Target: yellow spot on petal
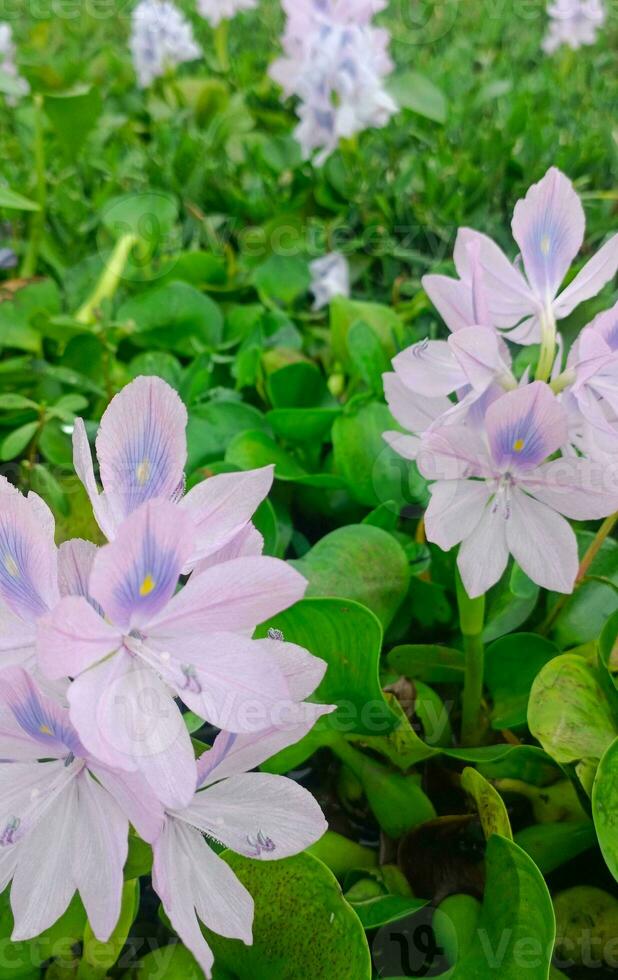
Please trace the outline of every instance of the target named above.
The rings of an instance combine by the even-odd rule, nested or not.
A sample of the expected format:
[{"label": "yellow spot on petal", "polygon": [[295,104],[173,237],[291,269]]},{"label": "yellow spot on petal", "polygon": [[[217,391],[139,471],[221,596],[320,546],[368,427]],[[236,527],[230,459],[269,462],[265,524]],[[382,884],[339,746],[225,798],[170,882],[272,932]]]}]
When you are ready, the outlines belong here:
[{"label": "yellow spot on petal", "polygon": [[525,444],[525,440],[520,438],[515,441],[513,445],[513,449],[516,453],[520,453],[524,448]]},{"label": "yellow spot on petal", "polygon": [[550,253],[551,247],[551,239],[546,234],[541,240],[540,246],[542,254],[546,256]]},{"label": "yellow spot on petal", "polygon": [[51,736],[53,733],[49,726],[45,724],[41,724],[39,728],[40,733]]},{"label": "yellow spot on petal", "polygon": [[3,563],[10,576],[14,578],[19,578],[19,569],[17,564],[14,559],[11,555],[7,553],[3,559]]},{"label": "yellow spot on petal", "polygon": [[144,485],[148,481],[150,474],[150,463],[148,459],[145,459],[140,462],[136,468],[136,476],[137,480],[140,485]]},{"label": "yellow spot on petal", "polygon": [[145,597],[149,595],[155,588],[156,584],[154,580],[150,574],[147,574],[143,580],[140,587],[139,592],[140,596]]}]

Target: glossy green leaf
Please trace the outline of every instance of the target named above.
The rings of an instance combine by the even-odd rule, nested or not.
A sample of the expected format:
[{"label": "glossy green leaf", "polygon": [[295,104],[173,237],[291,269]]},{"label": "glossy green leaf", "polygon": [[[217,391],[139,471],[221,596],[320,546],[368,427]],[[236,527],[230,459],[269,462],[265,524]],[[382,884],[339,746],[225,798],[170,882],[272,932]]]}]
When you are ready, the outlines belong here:
[{"label": "glossy green leaf", "polygon": [[3,185],[0,189],[0,209],[3,208],[11,210],[27,211],[31,212],[40,210],[40,205],[17,192]]},{"label": "glossy green leaf", "polygon": [[578,822],[570,821],[539,824],[524,828],[515,835],[515,842],[526,851],[543,874],[547,875],[575,857],[595,847],[596,843],[595,829],[591,820]]},{"label": "glossy green leaf", "polygon": [[134,342],[141,346],[157,347],[187,355],[195,355],[203,351],[216,348],[222,336],[223,316],[219,307],[214,301],[188,284],[181,282],[171,282],[165,285],[143,291],[122,304],[117,313],[118,319],[126,324]]},{"label": "glossy green leaf", "polygon": [[410,70],[395,75],[388,83],[388,89],[398,105],[405,109],[409,109],[435,122],[445,124],[447,117],[447,102],[443,93],[429,78],[414,71]]},{"label": "glossy green leaf", "polygon": [[545,664],[560,653],[555,645],[537,634],[527,633],[520,633],[503,637],[491,644],[486,651],[485,681],[492,697],[491,725],[494,729],[499,730],[522,726],[526,723],[529,693],[535,677]]},{"label": "glossy green leaf", "polygon": [[298,256],[272,255],[253,271],[253,281],[262,298],[289,306],[309,289],[310,282],[310,275],[307,262]]},{"label": "glossy green leaf", "polygon": [[534,683],[531,691],[528,712],[528,722],[530,730],[547,752],[561,764],[587,759],[599,760],[603,755],[618,733],[616,722],[597,674],[582,658],[572,654],[566,654],[552,660],[541,670]]},{"label": "glossy green leaf", "polygon": [[390,708],[380,685],[379,668],[382,634],[380,623],[370,610],[356,602],[329,598],[308,598],[302,600],[261,626],[256,634],[264,636],[271,627],[281,630],[286,641],[300,645],[329,664],[326,675],[312,697],[316,702],[338,705],[338,710],[320,722],[326,731],[355,732],[370,735],[385,734],[398,724],[399,718]]},{"label": "glossy green leaf", "polygon": [[600,846],[607,864],[614,877],[618,882],[618,739],[615,739],[607,749],[600,762],[594,782],[592,797],[593,818]]},{"label": "glossy green leaf", "polygon": [[267,429],[267,424],[263,415],[254,407],[235,400],[221,399],[197,407],[190,411],[187,429],[188,453],[187,471],[190,473],[199,466],[223,458],[230,443],[245,431]]},{"label": "glossy green leaf", "polygon": [[373,611],[386,629],[406,595],[409,578],[409,570],[406,556],[398,542],[387,532],[369,525],[349,525],[337,529],[324,537],[301,559],[291,563],[309,580],[307,596],[335,596],[358,601]]},{"label": "glossy green leaf", "polygon": [[13,430],[10,434],[5,437],[0,445],[0,460],[6,461],[14,459],[24,451],[31,441],[39,428],[39,421],[33,421],[25,424]]},{"label": "glossy green leaf", "polygon": [[426,500],[427,494],[425,482],[420,476],[414,464],[404,459],[385,442],[383,434],[386,430],[399,430],[386,405],[376,402],[369,402],[350,408],[334,422],[332,435],[336,470],[346,479],[351,495],[360,503],[371,508],[386,501],[393,501],[398,511]]},{"label": "glossy green leaf", "polygon": [[407,644],[392,648],[388,656],[388,662],[394,670],[411,679],[418,679],[430,682],[448,682],[463,683],[465,670],[465,656],[462,651],[433,644],[415,645]]},{"label": "glossy green leaf", "polygon": [[318,841],[307,849],[309,853],[320,860],[339,878],[349,871],[359,869],[372,869],[378,866],[378,853],[332,830],[328,830]]},{"label": "glossy green leaf", "polygon": [[475,803],[486,839],[490,839],[493,834],[499,834],[502,838],[512,839],[512,833],[506,807],[502,798],[495,788],[475,768],[467,767],[462,771],[461,782],[462,788],[471,796]]},{"label": "glossy green leaf", "polygon": [[51,121],[60,141],[71,154],[76,156],[83,150],[86,137],[95,126],[104,105],[99,86],[81,86],[71,91],[63,93],[46,94],[44,100],[45,112]]},{"label": "glossy green leaf", "polygon": [[486,857],[486,887],[477,928],[472,942],[459,958],[451,975],[452,980],[484,980],[494,974],[504,980],[547,980],[555,934],[555,920],[550,896],[542,876],[528,855],[514,843],[495,834],[488,842]]},{"label": "glossy green leaf", "polygon": [[309,408],[318,407],[328,399],[328,392],[324,376],[314,364],[306,361],[297,361],[270,373],[267,380],[267,392],[273,408]]},{"label": "glossy green leaf", "polygon": [[402,343],[403,337],[403,329],[401,321],[397,314],[389,307],[375,303],[361,302],[341,297],[335,297],[330,305],[330,318],[331,340],[334,358],[349,370],[353,367],[348,346],[348,332],[353,324],[363,322],[374,332],[387,356],[391,358],[396,354]]},{"label": "glossy green leaf", "polygon": [[335,878],[323,864],[311,855],[305,854],[275,862],[253,861],[227,851],[222,857],[254,898],[253,946],[248,947],[235,940],[227,940],[206,931],[207,939],[215,954],[215,961],[241,980],[285,980],[305,976],[315,980],[331,980],[349,975],[356,980],[371,980],[371,959],[361,923],[355,913],[345,901]]}]

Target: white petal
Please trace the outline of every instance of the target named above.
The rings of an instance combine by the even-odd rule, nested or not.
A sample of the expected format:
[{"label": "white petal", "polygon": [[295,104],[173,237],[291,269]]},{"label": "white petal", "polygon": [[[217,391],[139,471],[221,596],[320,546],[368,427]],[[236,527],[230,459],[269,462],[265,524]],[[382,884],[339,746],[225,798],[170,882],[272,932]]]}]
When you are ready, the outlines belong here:
[{"label": "white petal", "polygon": [[446,552],[470,535],[481,519],[491,491],[485,481],[462,480],[439,481],[430,487],[431,499],[425,514],[425,526],[428,540],[435,543]]},{"label": "white petal", "polygon": [[509,549],[522,569],[535,583],[549,590],[565,593],[572,592],[578,569],[578,555],[575,534],[566,520],[549,507],[515,488],[511,495],[510,516],[506,523],[506,532]]},{"label": "white petal", "polygon": [[481,519],[474,530],[461,545],[458,558],[458,567],[466,590],[471,599],[483,594],[500,579],[507,565],[509,552],[506,541],[505,518],[501,507],[495,508],[491,502],[487,506]]}]

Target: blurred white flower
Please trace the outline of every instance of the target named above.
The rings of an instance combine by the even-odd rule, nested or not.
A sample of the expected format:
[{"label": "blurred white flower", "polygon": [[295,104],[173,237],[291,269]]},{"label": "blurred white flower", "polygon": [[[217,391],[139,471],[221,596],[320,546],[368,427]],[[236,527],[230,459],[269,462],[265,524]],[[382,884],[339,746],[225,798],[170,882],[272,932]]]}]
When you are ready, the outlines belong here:
[{"label": "blurred white flower", "polygon": [[[20,98],[28,94],[30,90],[28,82],[20,76],[15,60],[16,56],[16,50],[13,40],[11,26],[5,22],[0,22],[0,72],[7,76],[10,83],[10,92],[7,92],[6,101],[13,106]],[[5,90],[0,87],[0,91]]]},{"label": "blurred white flower", "polygon": [[197,8],[200,15],[207,20],[215,27],[222,21],[235,17],[238,12],[255,8],[257,5],[258,0],[197,0]]},{"label": "blurred white flower", "polygon": [[602,0],[555,0],[548,6],[548,13],[550,17],[550,24],[542,45],[544,51],[548,54],[555,52],[561,45],[566,45],[573,49],[577,49],[584,45],[590,45],[596,42],[598,30],[604,25],[606,18],[606,11]]},{"label": "blurred white flower", "polygon": [[300,122],[296,130],[296,136],[306,157],[319,150],[316,163],[321,164],[336,148],[341,137],[350,137],[367,128],[384,126],[397,110],[396,104],[384,87],[384,79],[394,67],[388,53],[389,33],[370,24],[372,15],[384,6],[383,0],[282,0],[288,19],[282,41],[285,54],[271,66],[270,74],[283,88],[287,96],[296,95],[301,100],[297,112]]},{"label": "blurred white flower", "polygon": [[339,296],[350,297],[350,281],[349,264],[344,255],[338,252],[332,252],[310,263],[310,271],[312,278],[310,289],[315,299],[313,306],[313,310],[319,310],[327,306],[334,297]]},{"label": "blurred white flower", "polygon": [[168,0],[142,0],[133,10],[130,45],[134,66],[140,87],[146,88],[156,79],[183,62],[190,61],[200,57],[202,53],[201,49],[194,39],[192,26],[180,11]]}]

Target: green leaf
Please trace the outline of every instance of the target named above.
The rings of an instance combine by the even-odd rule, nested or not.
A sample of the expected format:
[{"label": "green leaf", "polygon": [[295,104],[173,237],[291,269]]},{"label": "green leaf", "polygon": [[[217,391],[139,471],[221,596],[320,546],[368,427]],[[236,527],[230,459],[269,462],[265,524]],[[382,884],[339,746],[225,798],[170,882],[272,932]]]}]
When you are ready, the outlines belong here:
[{"label": "green leaf", "polygon": [[[618,595],[612,585],[596,581],[584,581],[569,598],[554,626],[553,635],[558,645],[562,648],[585,643],[597,638],[609,616],[618,610]],[[590,575],[608,579],[614,586],[618,585],[618,542],[612,539],[606,539],[588,571]],[[594,534],[587,531],[577,531],[577,537],[580,560],[594,539]]]},{"label": "green leaf", "polygon": [[433,121],[444,124],[447,118],[447,103],[443,92],[438,88],[426,77],[414,71],[409,70],[395,75],[389,81],[388,90],[400,107],[409,109]]},{"label": "green leaf", "polygon": [[324,678],[311,699],[319,703],[339,705],[335,713],[322,720],[327,730],[375,735],[388,733],[398,724],[399,718],[390,708],[380,685],[379,668],[382,639],[382,628],[376,616],[368,609],[356,602],[327,598],[305,598],[258,628],[257,636],[265,636],[271,627],[282,631],[286,641],[300,645],[327,663],[328,668]]},{"label": "green leaf", "polygon": [[394,772],[368,755],[355,749],[341,737],[330,747],[360,783],[375,818],[387,835],[396,840],[408,831],[436,817],[436,812],[431,801],[420,786],[420,776]]},{"label": "green leaf", "polygon": [[308,291],[311,280],[307,262],[299,256],[285,256],[273,254],[254,270],[253,277],[253,282],[264,302],[272,301],[285,306],[291,306],[297,298],[303,295]]},{"label": "green leaf", "polygon": [[416,645],[407,644],[392,648],[388,656],[388,661],[393,670],[413,680],[417,679],[432,682],[448,682],[463,683],[465,672],[465,655],[462,651],[434,644]]},{"label": "green leaf", "polygon": [[373,611],[386,629],[406,595],[410,573],[405,553],[399,544],[389,533],[370,525],[348,525],[337,529],[324,537],[301,559],[291,562],[309,581],[307,596],[335,596],[358,601]]},{"label": "green leaf", "polygon": [[592,849],[596,844],[596,835],[592,820],[578,822],[572,821],[556,822],[532,825],[518,832],[515,836],[515,842],[526,851],[544,875],[548,875],[562,865],[580,854]]},{"label": "green leaf", "polygon": [[426,483],[419,474],[414,464],[404,459],[385,442],[383,434],[386,430],[399,430],[386,405],[375,401],[348,410],[335,421],[332,435],[336,470],[346,479],[351,495],[360,503],[371,508],[386,501],[395,501],[398,511],[427,499]]},{"label": "green leaf", "polygon": [[362,320],[358,320],[351,325],[347,333],[347,341],[348,351],[354,374],[360,378],[369,388],[373,392],[379,395],[383,392],[382,375],[391,369],[391,362],[376,333],[371,327]]},{"label": "green leaf", "polygon": [[18,210],[34,212],[40,210],[40,205],[7,187],[3,186],[0,189],[0,208],[4,208],[12,210]]},{"label": "green leaf", "polygon": [[592,798],[593,819],[602,853],[613,876],[618,882],[618,738],[608,748],[602,758],[598,767],[593,787]]},{"label": "green leaf", "polygon": [[0,446],[0,460],[5,461],[13,459],[21,454],[29,444],[39,428],[39,421],[33,421],[25,424],[17,428],[4,438]]},{"label": "green leaf", "polygon": [[191,356],[217,347],[221,339],[223,327],[223,316],[218,305],[209,297],[184,282],[171,282],[165,285],[143,291],[125,302],[118,311],[117,318],[127,324],[134,343],[141,346],[158,347]]},{"label": "green leaf", "polygon": [[427,900],[396,895],[389,895],[385,894],[358,901],[352,901],[348,898],[352,907],[358,916],[365,930],[375,929],[396,921],[414,913],[427,905]]},{"label": "green leaf", "polygon": [[60,294],[57,286],[51,279],[32,283],[18,290],[12,299],[0,303],[0,348],[16,348],[37,354],[41,349],[41,335],[35,327],[36,319],[41,315],[53,314],[60,311]]},{"label": "green leaf", "polygon": [[330,324],[333,358],[349,371],[353,370],[354,366],[348,346],[348,333],[353,324],[361,321],[374,332],[382,348],[390,360],[403,345],[403,325],[397,313],[389,307],[374,303],[360,302],[341,297],[335,297],[330,303]]},{"label": "green leaf", "polygon": [[484,980],[495,973],[502,980],[547,980],[555,935],[555,922],[551,898],[541,874],[526,853],[514,843],[495,834],[489,841],[486,854],[486,889],[473,941],[462,954],[450,976],[451,980]]},{"label": "green leaf", "polygon": [[206,930],[207,941],[214,951],[216,963],[244,980],[288,980],[292,978],[309,977],[313,980],[331,980],[348,976],[358,980],[371,980],[371,959],[361,923],[355,913],[344,899],[334,876],[320,861],[306,853],[275,862],[252,861],[228,851],[222,857],[254,898],[255,914],[253,929],[253,945],[249,947],[236,940],[227,940]]},{"label": "green leaf", "polygon": [[294,443],[305,443],[324,442],[330,439],[332,426],[340,413],[340,408],[288,408],[269,411],[266,415],[266,419],[276,436],[284,440]]},{"label": "green leaf", "polygon": [[319,841],[309,847],[308,852],[320,860],[339,878],[349,871],[359,869],[369,869],[376,868],[378,864],[378,857],[377,852],[361,845],[350,839],[329,829]]},{"label": "green leaf", "polygon": [[7,393],[0,395],[0,410],[13,411],[11,410],[33,409],[38,411],[39,407],[38,403],[20,394]]},{"label": "green leaf", "polygon": [[493,834],[498,834],[507,839],[512,839],[512,833],[509,819],[505,804],[497,790],[474,768],[466,767],[463,771],[461,778],[462,788],[474,799],[486,839],[490,839]]},{"label": "green leaf", "polygon": [[274,408],[307,408],[320,406],[328,397],[326,382],[322,374],[314,364],[304,361],[300,361],[287,365],[269,374],[266,385],[269,398]]},{"label": "green leaf", "polygon": [[109,939],[105,942],[99,941],[93,933],[88,922],[84,934],[82,960],[77,974],[78,980],[100,977],[106,977],[109,969],[115,964],[124,946],[131,927],[136,916],[139,904],[139,879],[130,879],[123,884],[120,914],[118,921]]},{"label": "green leaf", "polygon": [[226,461],[243,470],[247,470],[274,464],[276,479],[298,483],[303,485],[339,489],[345,484],[340,477],[327,473],[308,473],[295,459],[292,455],[283,449],[265,432],[257,431],[246,431],[238,434],[229,445],[225,455]]},{"label": "green leaf", "polygon": [[[204,974],[191,953],[179,942],[154,950],[138,961],[125,976],[135,980],[204,980]],[[216,966],[213,975],[213,980],[236,980],[236,974],[220,973]]]},{"label": "green leaf", "polygon": [[526,724],[529,693],[535,678],[542,667],[559,653],[556,645],[537,634],[529,633],[521,633],[502,637],[489,646],[486,651],[486,684],[492,695],[493,705],[491,717],[492,728],[499,730],[522,726]]},{"label": "green leaf", "polygon": [[96,124],[103,107],[102,97],[98,86],[87,87],[82,86],[65,93],[46,94],[44,98],[44,108],[59,138],[71,155],[77,156],[83,148],[86,137]]},{"label": "green leaf", "polygon": [[528,722],[530,731],[548,753],[561,765],[585,759],[600,760],[618,733],[615,720],[603,688],[595,671],[581,658],[573,654],[565,654],[552,660],[541,670],[534,683],[531,691],[528,712]]},{"label": "green leaf", "polygon": [[513,566],[513,572],[505,575],[488,594],[483,639],[486,644],[516,630],[528,620],[535,608],[540,592],[538,586],[522,588],[523,583],[520,575],[515,573],[516,566]]},{"label": "green leaf", "polygon": [[162,239],[169,234],[178,217],[178,206],[175,196],[162,191],[155,190],[125,194],[111,199],[107,204],[101,216],[102,224],[115,240],[127,234],[134,234],[152,250],[158,246]]},{"label": "green leaf", "polygon": [[267,424],[262,414],[254,407],[235,400],[225,400],[221,399],[190,410],[187,431],[188,453],[187,472],[192,473],[197,467],[223,458],[229,446],[236,436],[241,436],[245,431],[266,430]]}]

